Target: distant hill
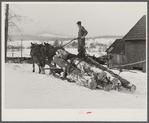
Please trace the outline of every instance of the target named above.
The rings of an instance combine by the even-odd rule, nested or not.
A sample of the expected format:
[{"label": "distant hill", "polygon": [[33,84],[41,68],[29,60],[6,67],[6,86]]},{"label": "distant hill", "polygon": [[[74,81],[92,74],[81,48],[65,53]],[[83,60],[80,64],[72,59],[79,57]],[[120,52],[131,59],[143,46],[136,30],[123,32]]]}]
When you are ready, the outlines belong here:
[{"label": "distant hill", "polygon": [[47,37],[60,38],[70,38],[70,37],[62,35],[60,35],[49,33],[41,33],[43,34],[38,34],[38,36]]},{"label": "distant hill", "polygon": [[[27,40],[25,41],[29,40],[33,40],[44,41],[55,41],[56,40],[65,41],[73,39],[75,37],[70,37],[66,36],[56,35],[48,33],[42,33],[44,34],[32,35],[9,35],[9,37],[11,40],[12,41],[18,41],[22,39],[23,40]],[[95,39],[106,38],[104,39],[108,38],[112,38],[119,39],[123,37],[124,36],[111,36],[105,35],[107,36],[101,36],[89,37],[86,38],[90,39]]]},{"label": "distant hill", "polygon": [[98,36],[92,37],[88,37],[88,39],[92,39],[103,38],[112,38],[119,39],[124,37],[122,36],[110,35],[107,35],[103,36]]},{"label": "distant hill", "polygon": [[22,39],[23,40],[32,40],[45,41],[53,41],[58,40],[62,41],[71,40],[72,38],[58,37],[59,36],[55,37],[57,36],[53,37],[55,36],[51,37],[42,36],[32,35],[9,35],[9,37],[11,40],[12,41],[17,41]]}]

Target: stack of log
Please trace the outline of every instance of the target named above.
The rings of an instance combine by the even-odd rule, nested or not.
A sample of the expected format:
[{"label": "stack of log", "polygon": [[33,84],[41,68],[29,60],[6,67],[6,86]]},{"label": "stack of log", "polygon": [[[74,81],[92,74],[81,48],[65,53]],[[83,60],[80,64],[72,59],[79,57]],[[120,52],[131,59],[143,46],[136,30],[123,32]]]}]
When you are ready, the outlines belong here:
[{"label": "stack of log", "polygon": [[132,84],[127,80],[123,78],[109,69],[103,66],[90,58],[87,58],[86,62],[90,63],[91,65],[95,65],[96,67],[101,69],[106,72],[112,75],[112,76],[120,81],[123,87],[128,89],[133,92],[134,91],[136,90],[136,86],[133,84]]},{"label": "stack of log", "polygon": [[75,81],[78,85],[87,87],[91,89],[96,89],[97,84],[96,83],[95,78],[94,80],[94,76],[93,76],[86,74],[79,69],[74,66],[67,61],[63,59],[58,56],[54,56],[53,62],[57,64],[57,65],[63,69],[64,73],[62,73],[62,77],[64,78],[68,77],[66,78],[69,79],[71,81]]},{"label": "stack of log", "polygon": [[[118,89],[119,91],[121,87],[123,87],[130,90],[132,92],[136,90],[136,86],[130,83],[128,80],[124,79],[120,76],[102,65],[95,61],[90,57],[88,57],[84,60],[79,58],[75,55],[68,52],[62,49],[58,49],[60,50],[57,50],[56,54],[54,57],[53,62],[55,63],[62,68],[64,72],[63,77],[69,78],[70,80],[74,81],[78,84],[89,88],[91,89],[95,89],[98,87],[99,87],[107,91],[109,91],[113,89]],[[68,62],[68,59],[70,59],[70,62]]]}]

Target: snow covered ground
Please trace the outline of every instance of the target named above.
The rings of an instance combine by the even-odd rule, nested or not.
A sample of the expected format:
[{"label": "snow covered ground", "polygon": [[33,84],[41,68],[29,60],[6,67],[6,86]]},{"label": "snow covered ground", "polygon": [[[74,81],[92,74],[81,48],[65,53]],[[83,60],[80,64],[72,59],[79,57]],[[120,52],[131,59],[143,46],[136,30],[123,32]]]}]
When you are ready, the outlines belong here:
[{"label": "snow covered ground", "polygon": [[[121,109],[127,108],[128,109],[142,109],[146,108],[147,103],[146,102],[147,92],[147,88],[146,73],[143,73],[139,71],[133,71],[131,72],[125,71],[120,74],[123,78],[125,78],[137,86],[137,90],[135,92],[131,93],[125,90],[121,92],[116,91],[112,90],[113,91],[108,92],[101,90],[91,90],[87,88],[78,85],[74,83],[70,83],[65,80],[64,81],[60,79],[48,74],[47,70],[45,75],[41,74],[38,74],[38,69],[36,65],[36,71],[34,74],[32,71],[32,65],[30,64],[19,64],[5,63],[5,108],[13,109],[17,109],[31,108],[29,109],[38,108],[47,108],[51,109],[51,108],[55,109],[55,108],[59,109],[78,108],[83,108],[110,109],[114,108]],[[113,70],[117,73],[119,71],[115,70]]]},{"label": "snow covered ground", "polygon": [[[7,53],[7,56],[10,57],[21,57],[21,51],[17,51],[16,49],[13,53],[10,49]],[[104,55],[106,55],[106,52],[86,52],[89,54],[93,56],[94,55],[97,57]],[[30,49],[23,49],[22,52],[22,57],[30,57]],[[65,48],[65,50],[69,52],[74,54],[78,54],[78,52],[77,48]]]},{"label": "snow covered ground", "polygon": [[[10,49],[7,53],[7,56],[10,57],[21,57],[21,51],[17,51],[16,49],[13,53]],[[30,57],[30,50],[32,49],[23,49],[22,52],[22,57]],[[71,53],[76,54],[78,53],[77,48],[67,48],[65,49]]]},{"label": "snow covered ground", "polygon": [[[31,46],[31,41],[32,43],[36,43],[40,44],[44,42],[40,41],[26,40],[28,41],[22,41],[22,46],[26,48],[22,50],[22,57],[30,57],[30,49],[26,49]],[[89,46],[92,42],[96,43],[107,44],[107,45],[111,42],[112,44],[115,40],[115,38],[100,38],[98,39],[94,39],[96,40],[90,39],[86,40],[86,45]],[[12,51],[12,49],[11,49],[7,51],[7,56],[10,57],[21,57],[21,51],[16,51],[18,50]],[[12,46],[21,46],[21,41],[8,41],[8,47],[9,45]],[[106,52],[86,52],[91,55],[95,55],[97,57],[101,56],[106,54]],[[76,54],[78,54],[77,48],[64,48],[71,53]],[[53,45],[54,41],[46,41],[49,43]],[[67,41],[62,42],[65,44],[69,42]],[[43,34],[46,35],[48,34]]]}]

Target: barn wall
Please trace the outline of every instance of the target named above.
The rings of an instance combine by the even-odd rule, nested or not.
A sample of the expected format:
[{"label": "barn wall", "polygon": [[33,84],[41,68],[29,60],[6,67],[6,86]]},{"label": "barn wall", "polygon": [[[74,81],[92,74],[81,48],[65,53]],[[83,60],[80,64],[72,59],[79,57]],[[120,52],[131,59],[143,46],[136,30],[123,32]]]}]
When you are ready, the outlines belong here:
[{"label": "barn wall", "polygon": [[[141,61],[146,60],[146,44],[145,40],[141,41],[126,41],[125,46],[126,63],[127,65],[127,63],[131,63]],[[143,63],[139,63],[141,64],[137,64],[132,66],[127,66],[127,69],[133,69],[134,67],[141,68],[144,70],[142,71],[146,71],[143,69],[146,68],[143,66],[146,66],[146,62],[145,64]]]},{"label": "barn wall", "polygon": [[147,62],[143,63],[143,70],[141,71],[146,72],[146,63]]},{"label": "barn wall", "polygon": [[112,56],[113,57],[109,60],[108,61],[108,67],[110,68],[114,67],[118,67],[120,65],[125,64],[125,56],[120,54],[115,54],[109,53],[107,54]]}]

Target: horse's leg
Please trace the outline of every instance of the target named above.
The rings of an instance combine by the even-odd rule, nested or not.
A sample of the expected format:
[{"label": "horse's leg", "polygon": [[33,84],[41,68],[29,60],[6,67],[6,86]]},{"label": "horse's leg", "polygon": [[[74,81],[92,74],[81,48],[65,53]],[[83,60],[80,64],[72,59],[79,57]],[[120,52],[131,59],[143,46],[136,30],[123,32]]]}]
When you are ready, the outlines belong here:
[{"label": "horse's leg", "polygon": [[[49,71],[49,75],[53,74],[52,73],[51,69]],[[49,64],[52,64],[51,63],[51,61],[49,59]],[[49,65],[50,69],[52,67]]]},{"label": "horse's leg", "polygon": [[41,72],[41,70],[40,66],[41,66],[39,62],[37,64],[39,68],[39,75]]},{"label": "horse's leg", "polygon": [[35,63],[33,58],[33,72],[35,72]]},{"label": "horse's leg", "polygon": [[45,74],[44,66],[42,64],[41,69],[41,74]]},{"label": "horse's leg", "polygon": [[41,65],[41,73],[44,74],[45,74],[45,69],[44,71],[46,57],[46,48],[45,47],[41,47],[40,52],[41,50],[41,63],[40,61]]},{"label": "horse's leg", "polygon": [[39,75],[41,72],[41,63],[39,58],[37,56],[36,59],[36,64],[38,65],[39,69]]},{"label": "horse's leg", "polygon": [[42,62],[40,62],[39,65],[39,73],[44,74],[45,74],[45,72]]},{"label": "horse's leg", "polygon": [[45,65],[45,61],[41,61],[41,74],[45,74],[45,70],[44,69]]},{"label": "horse's leg", "polygon": [[41,67],[42,66],[38,65],[39,69],[39,75],[41,72]]},{"label": "horse's leg", "polygon": [[41,74],[45,74],[45,72],[44,67],[41,67]]}]

